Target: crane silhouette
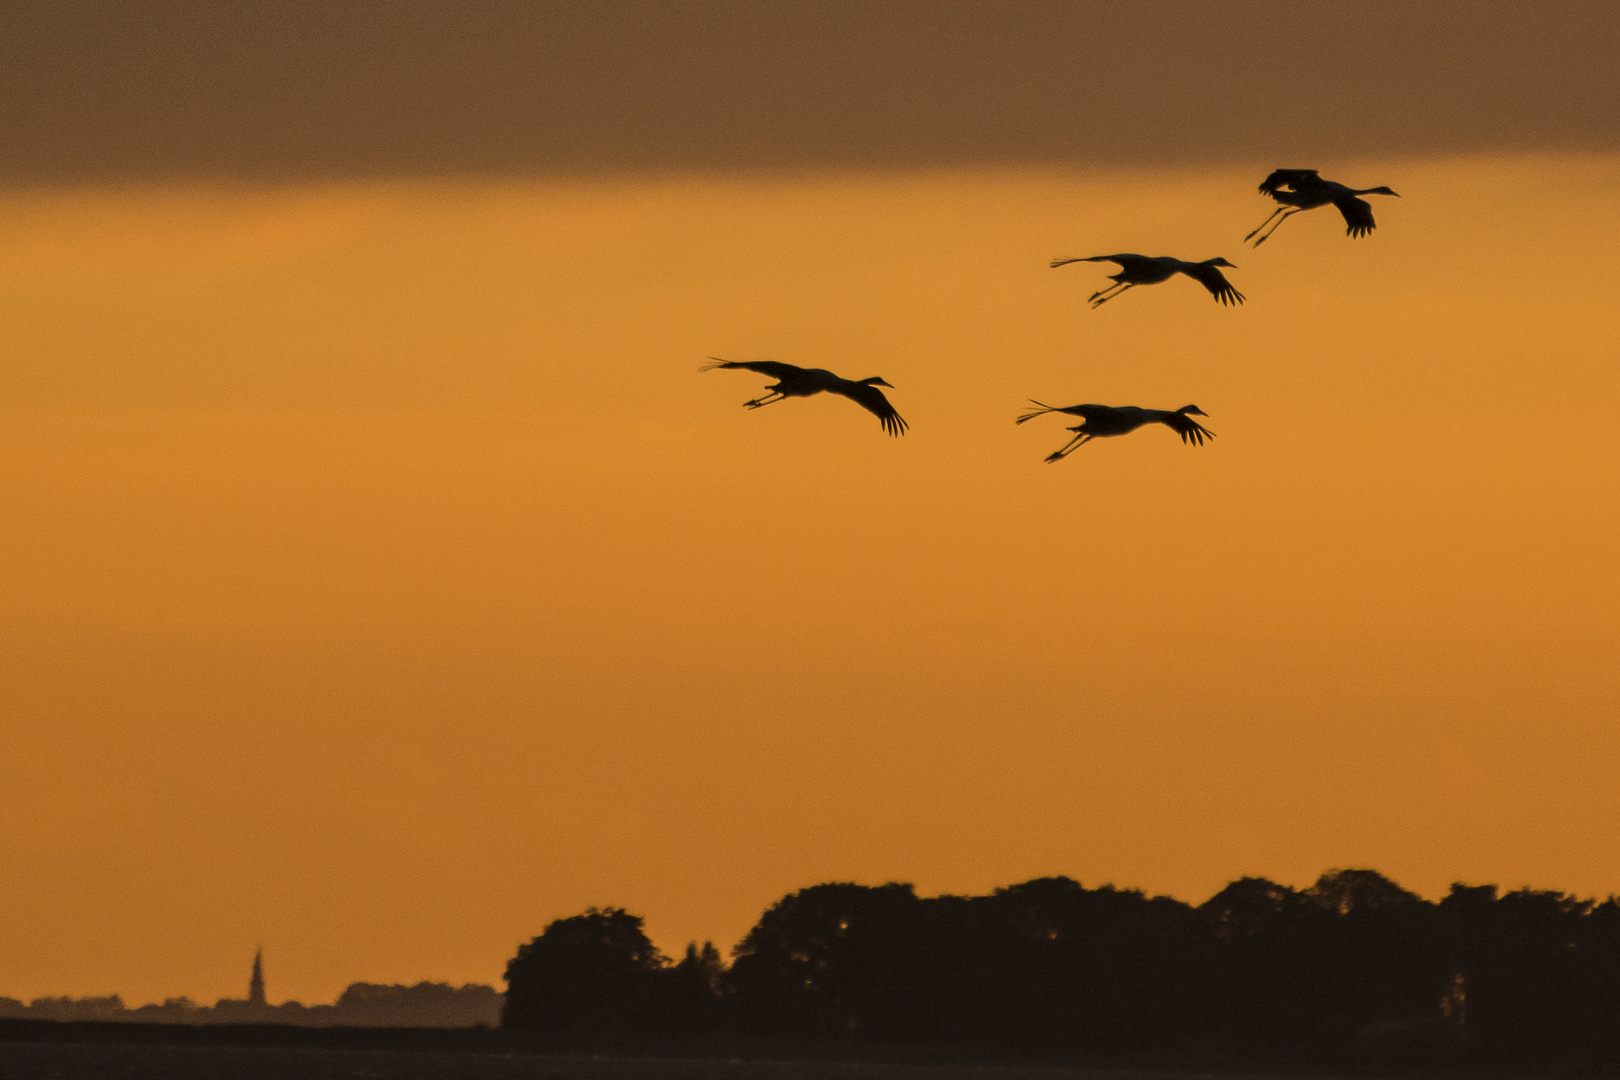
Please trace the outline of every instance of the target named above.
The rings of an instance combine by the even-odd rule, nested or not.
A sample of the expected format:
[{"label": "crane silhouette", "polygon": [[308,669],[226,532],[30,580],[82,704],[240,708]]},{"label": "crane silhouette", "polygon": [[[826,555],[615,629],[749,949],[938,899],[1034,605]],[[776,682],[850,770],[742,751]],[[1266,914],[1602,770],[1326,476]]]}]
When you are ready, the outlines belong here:
[{"label": "crane silhouette", "polygon": [[1045,459],[1048,464],[1060,460],[1092,438],[1125,435],[1149,423],[1163,423],[1179,434],[1183,442],[1202,445],[1205,437],[1213,438],[1214,434],[1190,418],[1194,415],[1207,416],[1196,405],[1188,405],[1175,411],[1140,408],[1134,406],[1116,407],[1094,404],[1083,404],[1067,407],[1053,407],[1032,399],[1035,410],[1019,416],[1015,422],[1020,425],[1039,416],[1055,412],[1082,417],[1082,424],[1067,429],[1077,433],[1069,443]]},{"label": "crane silhouette", "polygon": [[1110,276],[1117,284],[1093,294],[1088,299],[1093,308],[1120,295],[1133,286],[1156,284],[1167,280],[1179,272],[1199,282],[1222,304],[1241,304],[1245,299],[1220,272],[1219,267],[1237,268],[1220,256],[1197,263],[1164,256],[1152,257],[1135,254],[1123,253],[1080,258],[1054,258],[1049,265],[1054,268],[1076,262],[1094,262],[1111,261],[1120,265],[1121,272]]},{"label": "crane silhouette", "polygon": [[1368,194],[1378,194],[1399,197],[1397,193],[1386,186],[1364,189],[1352,189],[1342,184],[1321,179],[1316,169],[1276,169],[1260,184],[1258,190],[1282,205],[1257,228],[1244,238],[1245,243],[1260,233],[1276,218],[1276,224],[1253,241],[1256,248],[1272,235],[1283,222],[1295,214],[1331,203],[1339,209],[1347,224],[1347,234],[1351,237],[1364,236],[1375,229],[1371,205],[1357,196]]},{"label": "crane silhouette", "polygon": [[768,394],[744,403],[745,408],[756,409],[789,397],[808,397],[823,392],[830,392],[850,399],[878,417],[884,430],[897,438],[907,430],[908,425],[877,387],[894,387],[879,376],[856,381],[844,379],[825,369],[800,367],[776,361],[726,361],[710,356],[713,363],[701,366],[700,370],[729,369],[744,369],[777,379],[775,384],[767,387]]}]

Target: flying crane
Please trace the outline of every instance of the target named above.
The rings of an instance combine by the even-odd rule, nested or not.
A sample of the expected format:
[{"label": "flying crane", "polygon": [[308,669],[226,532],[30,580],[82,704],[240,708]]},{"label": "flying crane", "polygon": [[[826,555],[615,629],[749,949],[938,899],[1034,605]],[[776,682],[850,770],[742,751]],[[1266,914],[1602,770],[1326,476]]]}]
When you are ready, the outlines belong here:
[{"label": "flying crane", "polygon": [[1111,261],[1120,265],[1121,272],[1110,276],[1117,284],[1093,294],[1088,300],[1094,308],[1120,295],[1131,287],[1161,283],[1179,273],[1198,281],[1223,305],[1242,303],[1245,299],[1220,272],[1220,267],[1237,268],[1220,256],[1197,263],[1165,256],[1150,257],[1137,254],[1123,253],[1079,258],[1054,258],[1049,265],[1054,268],[1076,262],[1094,262]]},{"label": "flying crane", "polygon": [[756,409],[789,397],[808,397],[825,391],[850,399],[878,417],[884,430],[893,436],[901,436],[909,426],[877,387],[894,387],[879,376],[860,380],[847,380],[825,369],[800,367],[776,361],[726,361],[711,357],[713,363],[702,366],[699,370],[730,369],[745,369],[776,379],[776,383],[767,387],[768,394],[744,403],[745,408]]},{"label": "flying crane", "polygon": [[1133,406],[1116,407],[1094,404],[1083,404],[1067,407],[1054,407],[1031,399],[1036,409],[1018,417],[1015,422],[1021,424],[1040,416],[1053,412],[1082,417],[1082,424],[1067,429],[1077,433],[1071,441],[1045,459],[1049,464],[1060,460],[1092,438],[1124,435],[1150,423],[1162,423],[1179,434],[1183,442],[1202,445],[1205,437],[1213,438],[1214,434],[1190,418],[1207,415],[1195,405],[1188,405],[1174,411],[1142,408]]},{"label": "flying crane", "polygon": [[1347,235],[1353,238],[1363,236],[1374,230],[1375,226],[1371,205],[1357,196],[1369,194],[1378,194],[1399,197],[1397,193],[1386,186],[1364,189],[1352,189],[1342,184],[1321,179],[1316,169],[1276,169],[1260,184],[1258,190],[1282,205],[1257,228],[1244,238],[1245,243],[1258,234],[1270,223],[1272,227],[1253,241],[1256,248],[1272,235],[1283,222],[1295,214],[1332,203],[1339,209],[1347,224]]}]

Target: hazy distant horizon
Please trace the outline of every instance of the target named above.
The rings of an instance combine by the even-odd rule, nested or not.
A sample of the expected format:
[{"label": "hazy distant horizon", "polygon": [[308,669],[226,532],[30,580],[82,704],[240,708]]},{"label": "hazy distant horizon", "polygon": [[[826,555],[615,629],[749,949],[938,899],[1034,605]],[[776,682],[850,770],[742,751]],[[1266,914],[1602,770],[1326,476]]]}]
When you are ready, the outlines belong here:
[{"label": "hazy distant horizon", "polygon": [[280,1024],[305,1026],[418,1027],[494,1027],[500,1025],[503,994],[487,984],[464,984],[458,987],[443,982],[423,981],[413,985],[358,982],[350,983],[334,1001],[305,1003],[295,999],[254,1001],[250,992],[241,997],[221,997],[211,1004],[172,994],[159,1001],[127,1004],[118,993],[75,997],[47,996],[25,1001],[0,993],[0,1019],[178,1024]]}]

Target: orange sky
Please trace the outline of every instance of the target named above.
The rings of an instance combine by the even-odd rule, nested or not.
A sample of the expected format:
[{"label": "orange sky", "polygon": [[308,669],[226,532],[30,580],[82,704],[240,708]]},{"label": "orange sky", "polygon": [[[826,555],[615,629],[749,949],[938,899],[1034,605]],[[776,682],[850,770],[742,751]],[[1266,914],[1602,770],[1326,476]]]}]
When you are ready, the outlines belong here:
[{"label": "orange sky", "polygon": [[[1300,216],[1256,253],[1238,242],[1270,209],[1253,187],[1273,161],[1232,169],[1002,170],[563,181],[377,181],[15,189],[0,196],[0,317],[8,332],[0,383],[0,861],[0,994],[242,995],[254,946],[265,945],[271,999],[331,1000],[348,981],[498,980],[517,943],[592,903],[628,906],[668,952],[697,937],[730,947],[783,892],[833,878],[971,893],[1048,873],[1201,899],[1241,873],[1305,885],[1327,866],[1371,866],[1432,897],[1454,880],[1620,892],[1618,438],[1620,156],[1313,159],[1330,178],[1395,187],[1372,238],[1350,242],[1332,209]],[[706,356],[771,358],[886,379],[912,433],[895,441],[849,402],[822,398],[746,412],[761,377],[696,369]],[[1215,442],[1192,449],[1157,427],[1041,464],[1067,436],[1058,420],[1012,424],[1026,399],[1204,408]],[[1247,305],[1228,310],[1183,278],[1087,311],[1110,266],[1045,267],[1049,257],[1124,250],[1231,259]]]}]

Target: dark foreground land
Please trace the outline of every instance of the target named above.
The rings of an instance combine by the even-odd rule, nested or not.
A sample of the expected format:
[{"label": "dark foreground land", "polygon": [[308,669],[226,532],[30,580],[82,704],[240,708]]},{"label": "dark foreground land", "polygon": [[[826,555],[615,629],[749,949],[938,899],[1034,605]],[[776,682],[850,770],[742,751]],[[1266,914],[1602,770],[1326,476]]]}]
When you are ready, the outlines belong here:
[{"label": "dark foreground land", "polygon": [[1024,1077],[1119,1077],[1118,1073],[1107,1074],[982,1066],[913,1066],[830,1062],[808,1063],[655,1058],[574,1057],[525,1054],[299,1047],[149,1046],[32,1043],[0,1045],[0,1075],[11,1080],[70,1078],[81,1080],[350,1080],[661,1080],[863,1080],[1020,1080]]},{"label": "dark foreground land", "polygon": [[1152,1074],[1026,1066],[955,1065],[906,1065],[889,1063],[745,1061],[663,1058],[630,1058],[296,1047],[146,1046],[33,1043],[0,1045],[0,1075],[9,1080],[72,1078],[76,1080],[378,1080],[880,1080],[1120,1080],[1126,1076],[1147,1077]]},{"label": "dark foreground land", "polygon": [[[1250,1080],[1283,1076],[1321,1080],[1485,1077],[1502,1080],[1539,1075],[1535,1070],[1492,1069],[1491,1064],[1322,1068],[1174,1058],[1088,1062],[996,1059],[966,1051],[855,1044],[838,1047],[772,1043],[678,1049],[648,1047],[641,1053],[607,1046],[592,1052],[561,1048],[501,1030],[300,1028],[277,1025],[174,1025],[0,1020],[0,1080],[439,1080],[1193,1080]],[[1561,1069],[1557,1076],[1595,1076],[1585,1071]]]},{"label": "dark foreground land", "polygon": [[0,1079],[15,1080],[366,1080],[992,1080],[1110,1080],[1155,1076],[1152,1071],[1101,1070],[1027,1064],[925,1063],[888,1060],[794,1060],[663,1055],[643,1056],[566,1053],[512,1043],[497,1032],[319,1030],[288,1039],[288,1032],[243,1026],[234,1030],[132,1030],[130,1026],[67,1023],[25,1032],[0,1026]]}]

